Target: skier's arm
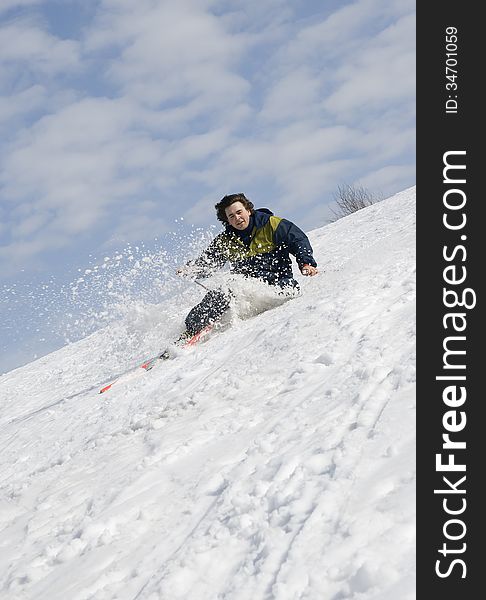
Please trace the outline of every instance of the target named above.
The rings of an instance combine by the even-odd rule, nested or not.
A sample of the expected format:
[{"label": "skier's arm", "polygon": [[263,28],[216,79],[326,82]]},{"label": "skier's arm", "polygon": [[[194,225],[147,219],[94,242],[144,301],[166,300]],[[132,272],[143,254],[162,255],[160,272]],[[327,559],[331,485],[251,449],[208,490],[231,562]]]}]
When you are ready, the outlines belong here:
[{"label": "skier's arm", "polygon": [[220,249],[222,241],[218,235],[210,245],[197,259],[190,261],[185,265],[176,271],[181,276],[194,277],[195,279],[208,277],[216,270],[223,267],[227,260],[226,258]]},{"label": "skier's arm", "polygon": [[291,254],[295,256],[299,268],[304,275],[313,275],[317,274],[317,263],[313,256],[313,251],[309,239],[303,231],[293,223],[285,219],[281,219],[280,223],[275,231],[275,240],[276,244],[286,246]]}]

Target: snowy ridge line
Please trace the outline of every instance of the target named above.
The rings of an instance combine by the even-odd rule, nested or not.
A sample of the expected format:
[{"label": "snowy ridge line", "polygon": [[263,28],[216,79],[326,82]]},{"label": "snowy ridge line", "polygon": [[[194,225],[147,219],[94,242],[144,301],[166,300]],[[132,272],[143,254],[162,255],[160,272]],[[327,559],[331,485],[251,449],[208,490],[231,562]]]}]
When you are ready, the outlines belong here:
[{"label": "snowy ridge line", "polygon": [[[334,257],[326,262],[319,265],[319,273],[323,275],[327,273],[330,275],[342,272],[347,263],[355,259],[355,254],[350,254],[344,258],[341,262],[336,262]],[[347,248],[347,252],[354,249],[360,252],[364,252],[369,250],[376,246],[381,244],[389,238],[393,238],[394,232],[390,232],[368,243],[363,243],[358,240],[352,244]],[[398,230],[402,233],[407,231],[409,225],[407,225]]]}]

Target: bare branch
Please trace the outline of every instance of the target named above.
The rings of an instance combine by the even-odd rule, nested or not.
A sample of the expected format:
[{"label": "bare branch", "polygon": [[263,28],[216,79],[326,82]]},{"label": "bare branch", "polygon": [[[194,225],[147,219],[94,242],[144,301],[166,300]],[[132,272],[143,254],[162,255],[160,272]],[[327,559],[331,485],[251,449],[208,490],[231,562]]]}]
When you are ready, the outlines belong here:
[{"label": "bare branch", "polygon": [[338,187],[338,191],[334,195],[334,201],[336,205],[336,208],[330,208],[333,215],[329,222],[334,222],[359,210],[382,200],[382,198],[374,196],[371,192],[362,186],[353,186],[349,184],[343,184]]}]

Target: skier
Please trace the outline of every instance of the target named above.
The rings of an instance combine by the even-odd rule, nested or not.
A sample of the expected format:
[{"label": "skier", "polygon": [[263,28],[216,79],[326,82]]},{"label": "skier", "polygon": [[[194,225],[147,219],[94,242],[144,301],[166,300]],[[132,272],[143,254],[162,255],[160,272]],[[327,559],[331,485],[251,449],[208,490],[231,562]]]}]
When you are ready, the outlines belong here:
[{"label": "skier", "polygon": [[[270,285],[280,288],[279,293],[293,295],[299,291],[299,286],[293,275],[290,254],[294,255],[301,273],[306,276],[313,276],[318,273],[317,264],[313,257],[313,250],[305,233],[290,221],[276,216],[266,208],[256,209],[243,193],[226,195],[215,207],[218,220],[225,224],[225,230],[217,236],[206,250],[197,259],[190,261],[176,272],[180,276],[198,279],[210,276],[214,271],[229,262],[231,272],[262,280]],[[219,290],[211,290],[206,294],[201,302],[190,311],[185,320],[187,330],[183,336],[193,336],[210,324],[220,319],[230,304],[230,294]]]},{"label": "skier", "polygon": [[[299,286],[293,275],[289,253],[294,255],[303,275],[313,276],[318,273],[317,266],[309,240],[302,230],[288,220],[274,216],[272,212],[265,208],[255,210],[253,204],[242,194],[233,194],[224,197],[215,207],[218,219],[225,224],[225,230],[217,236],[201,256],[177,270],[179,276],[199,278],[206,277],[229,262],[231,266],[231,272],[259,279],[278,289],[280,294],[292,296],[299,292]],[[212,290],[207,293],[201,302],[190,311],[185,320],[187,329],[175,343],[185,346],[197,343],[199,338],[197,334],[219,319],[229,307],[231,294],[220,290]],[[123,373],[100,389],[98,393],[106,393],[116,383],[132,377],[141,371],[148,371],[160,360],[171,359],[172,349],[168,348],[161,353],[148,359],[138,366]]]}]

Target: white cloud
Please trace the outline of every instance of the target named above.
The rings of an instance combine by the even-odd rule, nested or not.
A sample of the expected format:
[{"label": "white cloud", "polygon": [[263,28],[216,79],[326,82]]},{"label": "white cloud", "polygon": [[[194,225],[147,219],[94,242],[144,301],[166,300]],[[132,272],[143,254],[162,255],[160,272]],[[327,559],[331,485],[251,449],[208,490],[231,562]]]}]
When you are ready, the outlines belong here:
[{"label": "white cloud", "polygon": [[394,101],[402,102],[406,99],[413,99],[415,92],[415,54],[410,41],[414,39],[415,25],[415,20],[413,16],[406,16],[383,31],[375,38],[363,44],[355,59],[347,62],[336,71],[335,78],[338,83],[338,87],[328,98],[324,104],[327,109],[339,115],[344,112],[359,110],[382,109]]},{"label": "white cloud", "polygon": [[393,190],[402,190],[406,188],[408,183],[415,178],[415,169],[413,165],[389,165],[372,172],[361,178],[359,183],[365,187],[382,192],[385,198],[393,193]]},{"label": "white cloud", "polygon": [[82,70],[79,42],[59,38],[45,30],[45,23],[31,17],[23,16],[0,25],[0,46],[2,50],[0,58],[0,123],[4,142],[17,136],[23,124],[27,124],[34,114],[37,118],[47,112],[54,111],[73,100],[75,93],[57,82],[58,77],[72,76]]},{"label": "white cloud", "polygon": [[[174,140],[153,139],[140,125],[139,121],[144,112],[129,100],[83,99],[41,119],[31,128],[22,134],[4,162],[4,168],[0,181],[3,185],[3,195],[10,210],[10,231],[13,241],[9,246],[12,256],[26,257],[28,248],[35,252],[52,246],[57,247],[61,238],[65,241],[94,227],[112,222],[110,229],[116,238],[139,235],[160,232],[166,229],[164,218],[154,216],[147,218],[135,215],[137,210],[143,212],[148,183],[158,191],[174,189],[182,177],[190,178],[191,165],[206,160],[228,143],[228,133],[224,128],[197,135],[190,135]],[[27,245],[19,256],[16,240],[26,241],[29,237],[38,243]],[[125,211],[124,204],[133,205],[133,210]],[[27,198],[36,198],[33,203]]]},{"label": "white cloud", "polygon": [[20,92],[9,96],[0,96],[0,125],[9,123],[15,118],[20,117],[37,109],[41,109],[46,103],[47,99],[47,90],[43,85],[35,84]]},{"label": "white cloud", "polygon": [[0,15],[12,9],[25,7],[35,5],[41,4],[44,0],[2,0],[0,7]]},{"label": "white cloud", "polygon": [[[34,75],[46,75],[50,76],[80,67],[79,54],[79,45],[77,41],[59,39],[45,31],[32,21],[21,20],[4,25],[0,30],[0,46],[3,50],[1,59],[3,63],[14,68],[20,63],[27,74]],[[19,78],[16,72],[15,79]]]},{"label": "white cloud", "polygon": [[[190,165],[203,161],[222,149],[228,142],[229,131],[248,115],[242,100],[248,89],[248,83],[231,68],[230,64],[241,50],[237,40],[229,35],[215,16],[205,12],[203,3],[166,3],[156,6],[149,2],[123,3],[104,2],[82,48],[92,53],[103,51],[114,44],[122,49],[116,58],[102,63],[105,73],[120,88],[121,98],[86,98],[67,105],[44,117],[20,135],[5,161],[1,180],[4,194],[12,207],[34,196],[38,216],[35,220],[14,208],[10,211],[11,231],[13,238],[31,236],[48,245],[58,232],[77,234],[108,218],[115,206],[121,206],[131,198],[143,198],[148,184],[159,190],[175,187],[180,174],[190,179]],[[10,51],[9,60],[28,60],[36,46],[46,48],[52,39],[41,31],[24,25],[21,33],[31,42],[22,51],[17,46]],[[217,110],[219,127],[194,134],[187,125],[200,117],[213,119]],[[117,233],[133,230],[134,216],[119,224],[126,212],[118,210],[113,228]],[[148,231],[143,219],[138,219],[138,229]],[[159,109],[160,102],[171,100],[166,109]],[[163,228],[163,219],[158,219],[157,230]]]},{"label": "white cloud", "polygon": [[270,88],[266,96],[262,109],[259,114],[259,118],[269,121],[299,120],[313,116],[317,117],[319,113],[319,105],[321,86],[319,78],[304,66],[296,68],[287,73]]},{"label": "white cloud", "polygon": [[239,98],[248,91],[248,83],[230,67],[241,57],[247,42],[244,35],[232,34],[224,29],[224,22],[207,10],[209,2],[186,1],[181,2],[170,1],[155,5],[147,1],[116,4],[105,0],[101,6],[99,17],[86,42],[87,50],[96,51],[109,47],[119,47],[119,58],[111,64],[106,74],[120,87],[123,93],[153,106],[175,101],[186,103],[202,95],[202,104],[210,98],[215,106],[224,106],[228,100]]},{"label": "white cloud", "polygon": [[[124,177],[120,176],[121,165],[130,165],[130,156],[133,139],[129,132],[131,123],[130,107],[120,103],[99,99],[81,101],[41,120],[33,127],[22,134],[6,159],[1,179],[3,186],[3,195],[10,207],[11,231],[14,236],[14,244],[10,249],[16,253],[15,238],[25,243],[29,236],[42,247],[57,246],[60,238],[69,241],[69,237],[88,230],[101,219],[106,219],[117,198],[126,198],[140,189],[140,177],[130,173]],[[33,202],[38,219],[33,221],[30,215],[26,215],[22,207],[28,206]],[[36,244],[31,244],[32,251],[38,251]]]},{"label": "white cloud", "polygon": [[135,240],[152,239],[168,231],[169,228],[167,222],[163,219],[152,216],[156,211],[155,203],[144,202],[142,203],[137,203],[133,206],[133,210],[128,213],[126,218],[117,224],[115,228],[104,243],[104,247],[108,248],[121,243],[131,242]]},{"label": "white cloud", "polygon": [[301,28],[287,46],[280,50],[280,59],[290,62],[306,62],[323,56],[330,60],[339,55],[348,55],[358,48],[363,40],[370,39],[391,21],[393,22],[407,15],[414,14],[415,10],[415,0],[357,0],[339,8],[323,19]]},{"label": "white cloud", "polygon": [[18,273],[19,266],[28,264],[31,269],[37,267],[41,262],[41,257],[42,253],[52,250],[60,249],[67,244],[69,240],[68,236],[60,235],[53,239],[49,239],[45,236],[15,241],[6,246],[0,246],[0,262],[2,265],[2,277],[9,277],[14,274]]},{"label": "white cloud", "polygon": [[[205,0],[163,1],[101,0],[79,41],[66,39],[31,18],[10,22],[1,30],[0,41],[8,44],[8,52],[0,58],[0,80],[9,95],[0,98],[0,117],[5,135],[1,141],[0,190],[4,207],[3,258],[28,262],[50,249],[74,246],[78,237],[98,228],[108,240],[155,234],[165,229],[176,211],[199,223],[212,219],[212,204],[223,195],[235,191],[256,192],[256,201],[287,212],[303,207],[310,216],[340,182],[365,178],[390,186],[411,183],[410,157],[414,151],[413,94],[413,5],[408,1],[363,0],[301,20],[284,0],[238,2]],[[276,196],[265,198],[269,189]]]}]

